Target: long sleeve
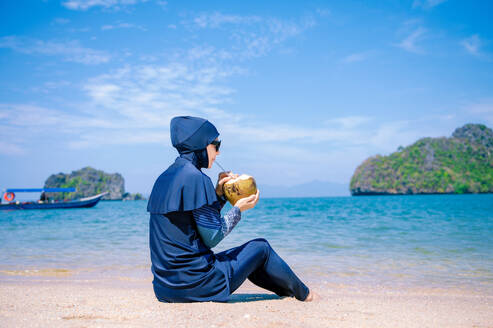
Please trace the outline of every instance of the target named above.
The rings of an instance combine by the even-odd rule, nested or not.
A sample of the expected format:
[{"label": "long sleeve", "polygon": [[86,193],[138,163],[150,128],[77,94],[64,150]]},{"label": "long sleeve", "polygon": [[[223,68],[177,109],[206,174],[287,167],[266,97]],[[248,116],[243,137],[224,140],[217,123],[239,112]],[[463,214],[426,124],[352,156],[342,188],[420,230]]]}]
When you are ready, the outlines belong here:
[{"label": "long sleeve", "polygon": [[211,248],[215,247],[220,241],[226,237],[241,219],[241,212],[238,207],[232,207],[224,217],[221,217],[220,211],[225,203],[218,201],[211,205],[205,205],[198,209],[192,211],[197,227],[199,233],[205,245]]}]

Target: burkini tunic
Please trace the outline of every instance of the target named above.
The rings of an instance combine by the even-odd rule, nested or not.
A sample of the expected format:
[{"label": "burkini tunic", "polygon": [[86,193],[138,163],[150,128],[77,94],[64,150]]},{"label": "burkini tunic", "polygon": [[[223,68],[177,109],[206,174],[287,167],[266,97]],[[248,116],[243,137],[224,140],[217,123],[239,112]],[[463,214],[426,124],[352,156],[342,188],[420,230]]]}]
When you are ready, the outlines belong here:
[{"label": "burkini tunic", "polygon": [[216,258],[215,254],[204,244],[197,231],[192,211],[207,205],[211,205],[218,200],[211,179],[199,169],[209,166],[206,148],[219,134],[214,126],[205,119],[185,116],[173,118],[170,125],[172,144],[179,151],[180,155],[170,167],[159,176],[154,185],[149,200],[147,209],[150,214],[150,223],[149,238],[152,267],[154,292],[159,301],[167,302],[227,301],[230,294],[228,271]]}]

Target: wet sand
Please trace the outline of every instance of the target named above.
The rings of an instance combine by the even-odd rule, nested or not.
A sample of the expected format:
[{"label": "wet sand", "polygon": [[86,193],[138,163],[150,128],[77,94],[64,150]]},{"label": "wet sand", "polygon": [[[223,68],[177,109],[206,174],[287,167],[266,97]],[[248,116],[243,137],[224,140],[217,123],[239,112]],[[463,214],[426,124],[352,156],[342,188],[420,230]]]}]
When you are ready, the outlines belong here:
[{"label": "wet sand", "polygon": [[280,298],[247,282],[232,297],[229,303],[211,303],[168,304],[158,302],[155,298],[149,281],[123,277],[117,278],[118,284],[105,281],[50,278],[40,278],[27,280],[12,279],[0,281],[0,327],[493,327],[493,295],[464,289],[394,289],[387,287],[352,287],[341,285],[320,284],[313,288],[323,298],[311,303],[305,303],[289,298]]}]

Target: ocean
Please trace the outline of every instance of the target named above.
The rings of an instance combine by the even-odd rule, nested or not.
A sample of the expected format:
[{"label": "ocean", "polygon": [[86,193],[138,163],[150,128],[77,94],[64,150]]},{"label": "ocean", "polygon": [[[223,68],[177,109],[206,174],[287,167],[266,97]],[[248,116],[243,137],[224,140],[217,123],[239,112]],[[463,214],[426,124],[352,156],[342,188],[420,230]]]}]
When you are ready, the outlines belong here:
[{"label": "ocean", "polygon": [[[355,285],[364,284],[371,285],[437,288],[464,288],[493,292],[493,194],[477,195],[376,196],[360,197],[299,198],[261,199],[255,208],[245,212],[239,224],[213,251],[221,251],[259,237],[266,238],[272,246],[291,266],[296,273],[306,281],[332,284]],[[100,202],[95,208],[63,210],[0,211],[0,281],[40,276],[94,277],[118,275],[150,278],[150,264],[148,242],[148,215],[145,201],[113,202]],[[229,209],[227,204],[222,214]]]}]

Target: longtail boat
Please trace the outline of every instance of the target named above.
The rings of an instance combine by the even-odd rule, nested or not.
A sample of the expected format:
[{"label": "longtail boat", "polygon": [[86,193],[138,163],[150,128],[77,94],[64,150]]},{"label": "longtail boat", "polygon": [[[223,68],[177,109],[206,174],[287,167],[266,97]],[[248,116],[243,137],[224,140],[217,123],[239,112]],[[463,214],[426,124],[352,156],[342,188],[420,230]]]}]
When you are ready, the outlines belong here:
[{"label": "longtail boat", "polygon": [[107,194],[107,192],[102,193],[89,197],[66,201],[43,200],[22,202],[18,201],[14,201],[16,192],[73,192],[77,190],[74,188],[29,188],[27,189],[6,189],[3,195],[3,200],[7,201],[7,203],[0,203],[0,210],[36,209],[58,209],[81,208],[87,208],[95,206],[103,196]]}]

